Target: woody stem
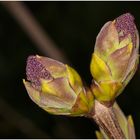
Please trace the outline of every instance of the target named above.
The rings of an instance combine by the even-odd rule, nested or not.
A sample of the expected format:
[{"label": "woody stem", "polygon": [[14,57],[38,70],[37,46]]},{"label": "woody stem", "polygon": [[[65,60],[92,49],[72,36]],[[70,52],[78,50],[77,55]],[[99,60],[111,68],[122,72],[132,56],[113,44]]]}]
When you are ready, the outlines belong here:
[{"label": "woody stem", "polygon": [[119,124],[113,109],[112,107],[108,107],[102,104],[96,100],[95,103],[95,108],[94,113],[90,116],[93,120],[94,118],[94,120],[100,128],[102,128],[109,138],[114,139],[125,139],[124,133],[122,131]]}]

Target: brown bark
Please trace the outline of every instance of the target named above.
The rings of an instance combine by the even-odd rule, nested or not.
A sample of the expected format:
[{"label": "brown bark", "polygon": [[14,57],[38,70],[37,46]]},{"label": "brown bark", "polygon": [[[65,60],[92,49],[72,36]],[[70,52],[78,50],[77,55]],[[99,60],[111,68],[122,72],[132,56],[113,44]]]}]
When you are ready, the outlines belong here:
[{"label": "brown bark", "polygon": [[117,119],[115,115],[114,111],[112,107],[108,107],[102,104],[96,100],[95,102],[94,111],[94,112],[89,114],[89,117],[93,118],[96,123],[97,123],[100,128],[102,128],[109,138],[114,139],[125,139],[125,136],[122,131],[120,127]]}]

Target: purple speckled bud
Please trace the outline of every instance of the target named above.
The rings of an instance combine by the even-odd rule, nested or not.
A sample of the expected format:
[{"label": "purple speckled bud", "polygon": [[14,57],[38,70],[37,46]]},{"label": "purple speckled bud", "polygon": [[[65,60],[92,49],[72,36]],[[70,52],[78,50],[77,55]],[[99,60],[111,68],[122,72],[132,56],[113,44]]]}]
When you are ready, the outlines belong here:
[{"label": "purple speckled bud", "polygon": [[29,56],[27,60],[27,64],[26,69],[27,80],[31,81],[33,85],[34,84],[36,86],[40,86],[40,78],[48,80],[48,79],[52,78],[48,70],[46,70],[42,63],[38,60],[36,56]]},{"label": "purple speckled bud", "polygon": [[134,22],[134,18],[129,12],[118,17],[114,20],[113,21],[109,21],[103,26],[96,39],[95,47],[94,49],[94,53],[92,54],[91,67],[90,65],[92,75],[94,79],[94,82],[92,88],[93,92],[95,96],[99,101],[106,102],[113,100],[120,94],[131,79],[136,71],[138,65],[139,57],[139,36],[138,31]]},{"label": "purple speckled bud", "polygon": [[93,108],[94,102],[94,98],[90,89],[88,89],[84,88],[82,81],[78,73],[72,68],[71,67],[60,62],[47,57],[40,56],[36,55],[37,56],[29,56],[27,60],[26,73],[27,77],[27,81],[23,79],[23,82],[28,93],[31,99],[39,106],[46,111],[57,115],[65,115],[78,116],[82,116],[88,113]]},{"label": "purple speckled bud", "polygon": [[129,13],[125,13],[127,14],[124,14],[120,16],[116,19],[115,25],[117,30],[119,34],[119,40],[121,41],[126,37],[127,37],[128,34],[130,34],[132,39],[133,45],[136,46],[136,29],[137,31],[134,21],[134,17]]}]

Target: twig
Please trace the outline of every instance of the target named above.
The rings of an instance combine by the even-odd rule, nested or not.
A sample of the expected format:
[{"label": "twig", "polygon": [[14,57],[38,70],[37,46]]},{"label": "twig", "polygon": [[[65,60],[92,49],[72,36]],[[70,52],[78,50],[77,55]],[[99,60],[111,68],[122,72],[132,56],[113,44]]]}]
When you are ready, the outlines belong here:
[{"label": "twig", "polygon": [[46,31],[44,31],[36,20],[33,16],[29,10],[23,2],[9,1],[5,1],[1,2],[13,16],[19,23],[26,32],[28,35],[32,40],[41,52],[45,54],[43,55],[48,55],[50,57],[65,63],[68,63],[68,59],[67,61],[65,54],[64,56],[64,52],[60,51],[60,47],[58,50],[58,48],[51,38],[49,36]]},{"label": "twig", "polygon": [[113,108],[111,107],[107,107],[96,100],[95,101],[95,109],[93,113],[94,114],[89,114],[89,117],[93,118],[96,123],[97,123],[99,127],[103,129],[106,134],[107,134],[109,138],[114,139],[125,139],[125,136],[122,130],[121,129],[121,128],[115,114]]}]

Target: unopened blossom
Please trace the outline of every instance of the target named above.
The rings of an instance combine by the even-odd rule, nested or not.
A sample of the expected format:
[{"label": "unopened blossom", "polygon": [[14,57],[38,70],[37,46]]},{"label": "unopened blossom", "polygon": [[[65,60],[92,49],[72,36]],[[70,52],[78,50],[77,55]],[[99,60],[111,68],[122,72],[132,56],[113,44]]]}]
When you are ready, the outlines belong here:
[{"label": "unopened blossom", "polygon": [[138,32],[136,26],[134,22],[134,17],[129,13],[127,13],[120,16],[113,21],[108,22],[103,26],[96,39],[95,47],[92,56],[90,68],[91,72],[92,75],[94,80],[92,86],[92,90],[96,98],[100,101],[110,101],[115,99],[115,97],[119,95],[130,80],[133,76],[137,68],[138,64],[138,60],[139,56],[138,52],[139,44],[139,39]]},{"label": "unopened blossom", "polygon": [[79,75],[74,69],[69,66],[52,59],[46,57],[38,56],[29,56],[27,61],[26,72],[27,77],[27,81],[24,80],[24,84],[30,97],[35,103],[48,112],[53,114],[60,115],[61,115],[82,116],[87,114],[92,109],[94,102],[93,96],[90,90],[85,88]]}]

